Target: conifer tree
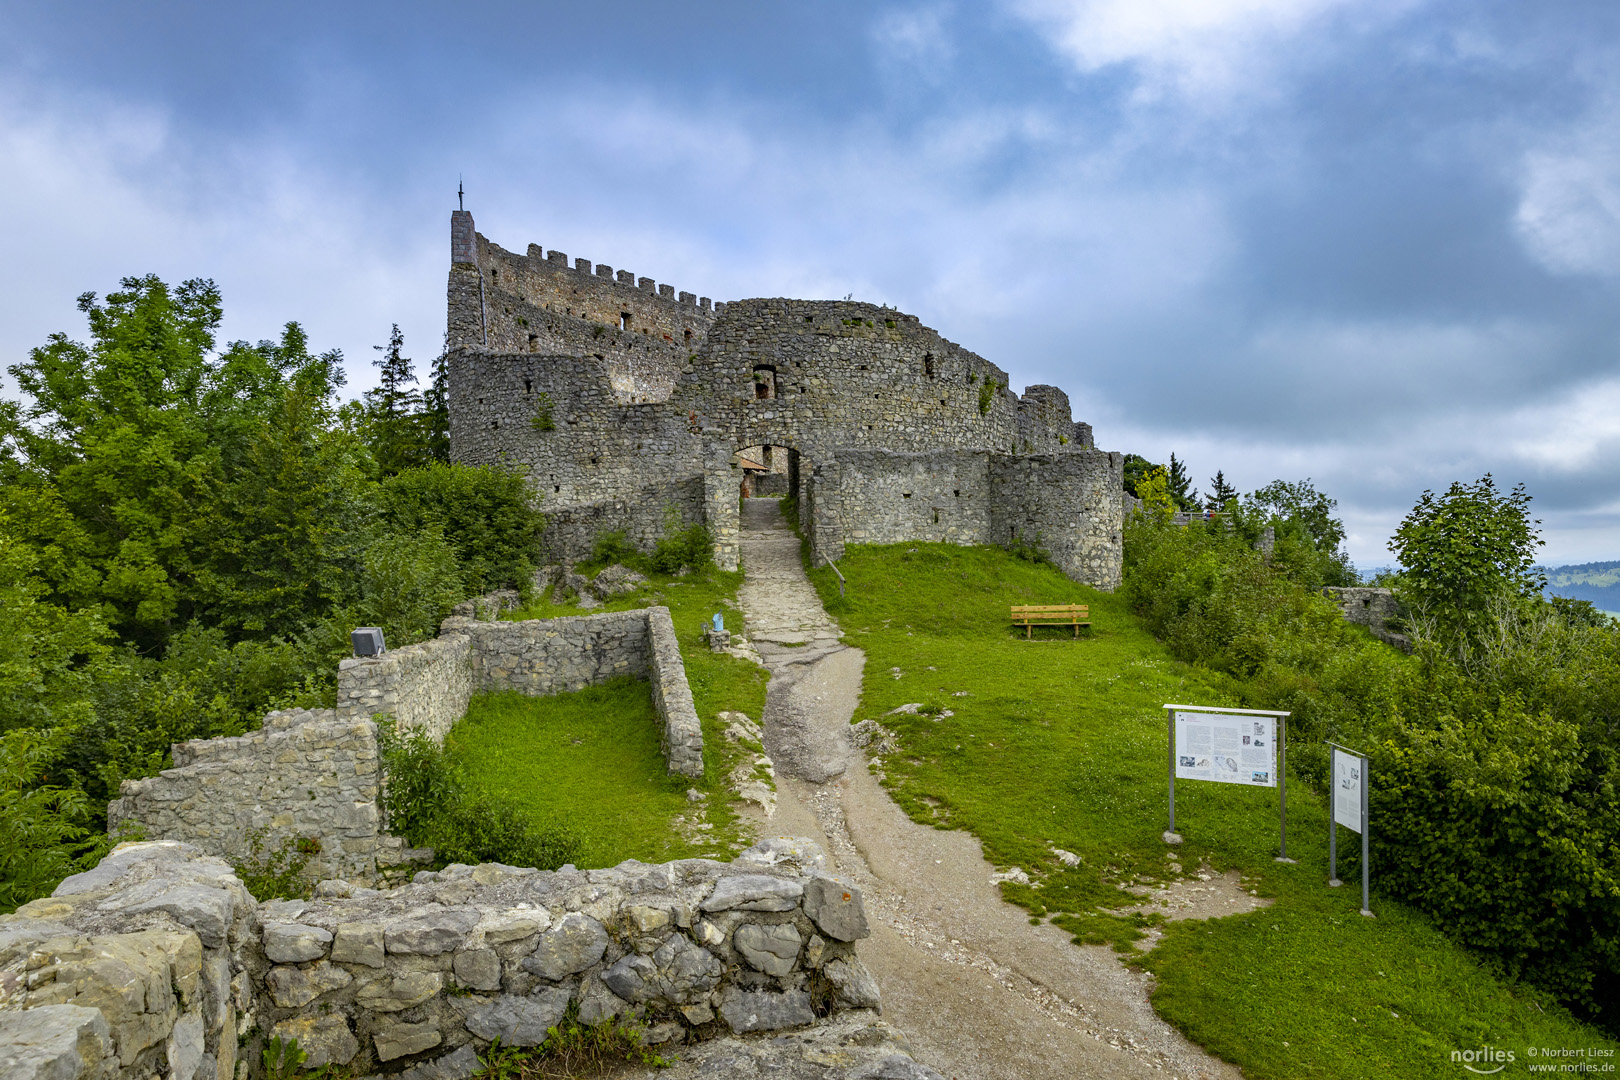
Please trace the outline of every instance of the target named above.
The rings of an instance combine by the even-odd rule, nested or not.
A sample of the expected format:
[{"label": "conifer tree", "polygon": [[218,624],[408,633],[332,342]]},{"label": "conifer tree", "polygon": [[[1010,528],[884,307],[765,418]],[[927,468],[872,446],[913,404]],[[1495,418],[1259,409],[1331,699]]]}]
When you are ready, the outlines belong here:
[{"label": "conifer tree", "polygon": [[1210,494],[1205,497],[1205,509],[1212,511],[1219,511],[1225,508],[1226,504],[1238,497],[1239,492],[1225,480],[1223,472],[1219,470],[1210,481],[1212,489]]},{"label": "conifer tree", "polygon": [[431,380],[428,387],[423,393],[423,406],[422,421],[426,452],[430,460],[447,463],[449,459],[448,382],[447,345],[433,361]]},{"label": "conifer tree", "polygon": [[412,361],[403,355],[403,336],[397,324],[393,324],[388,345],[374,347],[382,356],[373,362],[381,371],[378,386],[364,394],[370,445],[378,464],[389,475],[425,463],[429,458],[424,438],[422,410],[424,396],[413,387],[417,382]]},{"label": "conifer tree", "polygon": [[1168,472],[1168,481],[1170,494],[1178,509],[1185,512],[1196,511],[1199,507],[1199,499],[1196,489],[1190,489],[1190,478],[1184,462],[1180,460],[1172,452]]}]

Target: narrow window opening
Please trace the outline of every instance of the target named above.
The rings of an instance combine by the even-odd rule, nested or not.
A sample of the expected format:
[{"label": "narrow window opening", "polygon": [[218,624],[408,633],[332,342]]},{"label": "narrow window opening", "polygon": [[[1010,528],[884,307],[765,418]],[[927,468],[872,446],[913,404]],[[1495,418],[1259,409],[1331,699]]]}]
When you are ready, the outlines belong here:
[{"label": "narrow window opening", "polygon": [[772,399],[776,397],[775,370],[769,366],[761,365],[753,368],[753,378],[755,395],[755,399]]},{"label": "narrow window opening", "polygon": [[534,353],[538,351],[538,334],[532,333],[528,335],[528,346],[529,352]]},{"label": "narrow window opening", "polygon": [[1017,533],[1016,526],[1010,526],[1010,539],[1016,539]]},{"label": "narrow window opening", "polygon": [[692,339],[693,333],[689,328],[684,331],[684,340],[689,343]]},{"label": "narrow window opening", "polygon": [[934,360],[931,354],[925,354],[924,361],[924,372],[926,377],[931,378],[935,378]]},{"label": "narrow window opening", "polygon": [[954,491],[954,497],[961,498],[961,491],[958,489]]},{"label": "narrow window opening", "polygon": [[491,425],[492,429],[499,429],[499,420],[494,420]]},{"label": "narrow window opening", "polygon": [[524,378],[525,393],[532,393],[532,380],[528,378]]},{"label": "narrow window opening", "polygon": [[631,313],[627,312],[621,312],[619,318],[619,329],[622,331],[630,329],[632,317]]},{"label": "narrow window opening", "polygon": [[554,485],[554,493],[560,493],[560,485]]},{"label": "narrow window opening", "polygon": [[934,508],[933,513],[933,523],[938,524],[940,520],[940,513],[939,508]]},{"label": "narrow window opening", "polygon": [[490,273],[491,283],[494,284],[498,282],[498,270],[494,268],[491,268]]},{"label": "narrow window opening", "polygon": [[912,497],[912,492],[903,492],[903,498],[908,499]]}]

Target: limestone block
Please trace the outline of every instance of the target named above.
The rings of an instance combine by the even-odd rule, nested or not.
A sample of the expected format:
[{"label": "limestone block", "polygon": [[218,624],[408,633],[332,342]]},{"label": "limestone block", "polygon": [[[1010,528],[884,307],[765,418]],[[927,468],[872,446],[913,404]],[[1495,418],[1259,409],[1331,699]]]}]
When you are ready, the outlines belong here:
[{"label": "limestone block", "polygon": [[188,1012],[175,1023],[166,1045],[166,1056],[170,1069],[171,1080],[195,1080],[204,1054],[204,1022],[200,1012]]},{"label": "limestone block", "polygon": [[723,971],[721,963],[706,950],[694,944],[682,934],[675,934],[649,956],[629,954],[602,973],[602,982],[617,995],[634,1003],[663,1000],[679,1004],[690,1004],[705,996],[719,984]]},{"label": "limestone block", "polygon": [[823,970],[837,992],[840,1002],[850,1008],[880,1009],[880,993],[875,979],[858,959],[852,956],[828,961]]},{"label": "limestone block", "polygon": [[858,887],[843,879],[826,876],[815,876],[805,886],[803,904],[805,912],[827,936],[842,941],[853,941],[868,937],[870,930],[865,916],[862,896]]},{"label": "limestone block", "polygon": [[196,932],[203,945],[211,949],[224,947],[234,914],[235,905],[231,893],[225,889],[192,884],[169,889],[158,897],[125,909],[131,914],[139,914],[151,911],[163,911],[173,916],[176,921]]},{"label": "limestone block", "polygon": [[304,1069],[316,1069],[329,1064],[342,1066],[349,1063],[359,1051],[359,1044],[344,1016],[334,1013],[306,1014],[289,1018],[276,1024],[271,1032],[285,1041],[296,1039],[300,1048],[309,1055],[304,1064]]},{"label": "limestone block", "polygon": [[535,1046],[545,1041],[548,1029],[561,1021],[571,996],[571,991],[565,987],[556,987],[525,997],[502,995],[489,1004],[473,1007],[466,1015],[465,1025],[469,1031],[483,1039],[500,1039],[502,1045],[519,1046]]},{"label": "limestone block", "polygon": [[265,984],[277,1006],[284,1008],[295,1008],[305,1005],[326,993],[349,985],[353,978],[348,972],[325,959],[308,968],[281,966],[273,967],[265,979]]},{"label": "limestone block", "polygon": [[453,960],[452,969],[457,979],[462,985],[472,989],[490,991],[499,989],[501,984],[501,964],[499,956],[493,949],[486,948],[457,953]]},{"label": "limestone block", "polygon": [[607,931],[598,920],[578,912],[573,912],[563,917],[551,930],[541,935],[533,954],[522,962],[523,969],[551,981],[558,981],[595,964],[601,960],[608,943]]},{"label": "limestone block", "polygon": [[385,1062],[427,1050],[442,1043],[442,1034],[434,1022],[389,1024],[373,1036],[378,1059]]},{"label": "limestone block", "polygon": [[397,1012],[414,1006],[435,996],[443,986],[442,975],[438,972],[408,972],[389,978],[379,979],[360,988],[355,1000],[363,1007],[380,1012]]},{"label": "limestone block", "polygon": [[746,991],[730,986],[723,996],[719,1011],[722,1017],[735,1033],[742,1034],[755,1031],[778,1030],[812,1023],[815,1019],[808,993],[804,991],[790,991],[783,993],[764,991]]},{"label": "limestone block", "polygon": [[384,967],[385,958],[384,935],[382,925],[376,923],[354,922],[339,925],[332,946],[331,957],[334,961],[361,965],[376,968]]},{"label": "limestone block", "polygon": [[748,924],[738,927],[733,936],[733,941],[737,950],[750,965],[756,969],[778,977],[786,976],[792,971],[803,941],[797,929],[790,923],[767,926]]},{"label": "limestone block", "polygon": [[469,1080],[484,1070],[474,1047],[470,1042],[441,1057],[414,1066],[397,1075],[393,1080]]},{"label": "limestone block", "polygon": [[275,963],[295,963],[318,959],[324,956],[333,937],[332,933],[322,928],[296,923],[273,923],[264,926],[263,941],[266,958]]},{"label": "limestone block", "polygon": [[97,1009],[69,1004],[57,1004],[15,1012],[0,1012],[0,1075],[10,1080],[75,1080],[80,1077],[99,1077],[114,1056],[114,1048],[108,1023]]},{"label": "limestone block", "polygon": [[551,922],[549,913],[541,907],[487,917],[480,925],[485,943],[491,945],[517,941],[549,928]]},{"label": "limestone block", "polygon": [[587,976],[580,987],[578,1016],[581,1023],[591,1027],[619,1015],[629,1007],[629,1003],[611,991],[596,976]]},{"label": "limestone block", "polygon": [[480,916],[476,909],[465,907],[452,907],[435,909],[388,923],[384,928],[387,953],[435,955],[453,951],[464,946],[471,932],[478,924]]},{"label": "limestone block", "polygon": [[710,912],[731,910],[787,912],[797,906],[804,893],[804,886],[800,881],[761,875],[745,875],[724,876],[717,881],[714,889],[700,906],[703,911]]}]

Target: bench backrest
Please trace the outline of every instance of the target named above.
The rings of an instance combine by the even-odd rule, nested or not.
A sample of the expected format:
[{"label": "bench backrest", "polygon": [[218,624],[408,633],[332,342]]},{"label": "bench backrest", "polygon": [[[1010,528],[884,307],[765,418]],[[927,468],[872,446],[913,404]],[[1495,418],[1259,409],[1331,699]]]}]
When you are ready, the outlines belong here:
[{"label": "bench backrest", "polygon": [[1011,605],[1011,616],[1013,620],[1077,617],[1075,618],[1086,618],[1089,614],[1088,605],[1069,604],[1071,605]]}]

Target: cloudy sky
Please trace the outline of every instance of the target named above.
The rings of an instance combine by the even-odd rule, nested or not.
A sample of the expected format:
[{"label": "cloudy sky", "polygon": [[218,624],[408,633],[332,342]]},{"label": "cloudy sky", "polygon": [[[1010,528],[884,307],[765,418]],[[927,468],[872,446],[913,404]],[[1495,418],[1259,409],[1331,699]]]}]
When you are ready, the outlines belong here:
[{"label": "cloudy sky", "polygon": [[1339,499],[1358,564],[1387,563],[1386,538],[1423,489],[1491,473],[1534,494],[1551,563],[1620,558],[1620,12],[1613,0],[1004,0],[981,3],[183,3],[8,2],[0,15],[0,362],[11,364],[57,329],[83,336],[73,298],[136,273],[213,277],[226,295],[226,337],[260,339],[293,318],[348,357],[350,393],[371,385],[373,350],[396,320],[420,362],[438,351],[455,184],[463,176],[480,231],[512,250],[537,242],[711,296],[855,297],[897,306],[1009,370],[1014,384],[1060,384],[1106,448],[1187,459],[1201,486],[1218,467],[1242,489],[1308,476]]}]

